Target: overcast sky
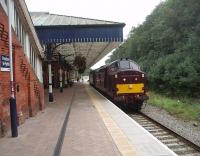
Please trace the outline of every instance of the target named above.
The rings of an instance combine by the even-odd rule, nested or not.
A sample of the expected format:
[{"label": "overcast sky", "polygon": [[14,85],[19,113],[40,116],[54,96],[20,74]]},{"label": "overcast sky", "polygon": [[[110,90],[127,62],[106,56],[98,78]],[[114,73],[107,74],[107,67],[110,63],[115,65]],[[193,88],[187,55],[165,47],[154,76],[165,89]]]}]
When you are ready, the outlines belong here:
[{"label": "overcast sky", "polygon": [[[127,38],[127,36],[132,27],[142,23],[145,19],[146,16],[150,14],[153,10],[162,0],[55,0],[57,1],[51,0],[25,0],[28,7],[29,11],[43,11],[52,13],[57,14],[72,16],[76,16],[80,17],[89,18],[99,19],[118,22],[123,22],[127,25],[124,28],[124,38]],[[102,65],[107,57],[100,61],[97,66]]]}]

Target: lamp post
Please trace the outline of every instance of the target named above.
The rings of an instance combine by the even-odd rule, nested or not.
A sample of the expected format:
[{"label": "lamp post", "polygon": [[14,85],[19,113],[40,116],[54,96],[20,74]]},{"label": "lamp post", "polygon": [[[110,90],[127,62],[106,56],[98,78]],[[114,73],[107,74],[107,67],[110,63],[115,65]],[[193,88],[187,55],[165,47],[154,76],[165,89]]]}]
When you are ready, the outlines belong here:
[{"label": "lamp post", "polygon": [[9,36],[9,49],[10,65],[10,87],[11,91],[10,95],[11,93],[10,100],[10,108],[11,124],[11,129],[12,137],[16,137],[18,136],[17,121],[17,115],[16,102],[14,86],[14,82],[13,65],[13,57],[12,40],[12,31],[11,22],[12,18],[11,9],[11,2],[12,1],[8,0],[8,20]]}]

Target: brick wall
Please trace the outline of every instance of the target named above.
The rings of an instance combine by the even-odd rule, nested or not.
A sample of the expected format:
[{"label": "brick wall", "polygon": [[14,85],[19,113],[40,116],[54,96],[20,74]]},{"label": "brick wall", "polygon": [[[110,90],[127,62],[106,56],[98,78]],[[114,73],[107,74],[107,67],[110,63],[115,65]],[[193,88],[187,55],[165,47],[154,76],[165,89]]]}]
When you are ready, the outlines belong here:
[{"label": "brick wall", "polygon": [[[28,118],[36,115],[37,111],[44,109],[44,91],[43,84],[40,83],[37,77],[33,71],[33,69],[29,63],[27,58],[20,43],[17,38],[13,31],[13,49],[14,71],[14,77],[15,91],[17,107],[18,119],[18,123],[21,124]],[[0,135],[4,134],[10,127],[10,113],[9,109],[10,87],[10,73],[6,72],[0,71]],[[1,34],[0,41],[0,55],[9,55],[8,42],[8,21],[7,16],[4,11],[0,5],[0,36]]]}]

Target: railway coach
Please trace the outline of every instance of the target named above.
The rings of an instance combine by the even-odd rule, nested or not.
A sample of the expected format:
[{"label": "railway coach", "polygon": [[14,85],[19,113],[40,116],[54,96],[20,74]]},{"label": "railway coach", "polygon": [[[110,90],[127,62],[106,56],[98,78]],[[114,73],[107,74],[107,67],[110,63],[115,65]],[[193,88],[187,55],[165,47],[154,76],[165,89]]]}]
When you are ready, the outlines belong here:
[{"label": "railway coach", "polygon": [[90,72],[89,79],[90,84],[102,92],[107,96],[108,96],[116,103],[120,105],[124,105],[124,106],[133,108],[134,110],[138,111],[140,110],[142,106],[144,101],[148,99],[147,92],[147,79],[145,73],[141,71],[139,66],[133,61],[129,59],[119,59],[107,65],[103,66],[98,69],[95,70]]}]

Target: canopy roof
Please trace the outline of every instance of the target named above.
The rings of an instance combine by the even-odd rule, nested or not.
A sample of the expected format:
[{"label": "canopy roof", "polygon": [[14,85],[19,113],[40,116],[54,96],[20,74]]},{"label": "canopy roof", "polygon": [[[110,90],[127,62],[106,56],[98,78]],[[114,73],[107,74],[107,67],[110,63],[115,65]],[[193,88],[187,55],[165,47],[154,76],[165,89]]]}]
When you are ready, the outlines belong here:
[{"label": "canopy roof", "polygon": [[101,20],[86,18],[70,16],[63,15],[51,14],[48,12],[32,12],[30,13],[33,20],[35,26],[48,26],[63,25],[67,26],[71,25],[75,26],[76,25],[98,25],[113,24],[123,25],[125,24],[116,22]]},{"label": "canopy roof", "polygon": [[91,67],[93,65],[108,53],[118,46],[123,40],[123,28],[126,24],[122,23],[108,21],[85,18],[69,16],[50,14],[46,12],[33,12],[30,13],[38,35],[39,39],[42,44],[54,44],[61,45],[57,47],[55,52],[66,56],[65,59],[69,62],[73,62],[75,56],[80,55],[86,57],[87,67]]}]

